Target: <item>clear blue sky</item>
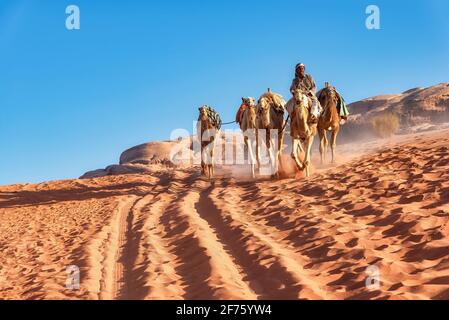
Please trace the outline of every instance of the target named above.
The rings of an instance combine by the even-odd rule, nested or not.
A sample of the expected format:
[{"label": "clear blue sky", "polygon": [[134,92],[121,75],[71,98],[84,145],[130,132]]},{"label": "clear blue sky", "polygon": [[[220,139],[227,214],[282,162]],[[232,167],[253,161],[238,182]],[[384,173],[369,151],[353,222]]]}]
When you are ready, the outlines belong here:
[{"label": "clear blue sky", "polygon": [[[191,129],[199,104],[211,104],[220,112],[224,121],[233,120],[241,96],[258,96],[269,87],[287,97],[296,62],[304,62],[320,87],[328,80],[337,86],[349,102],[379,94],[400,92],[413,87],[430,85],[449,81],[449,4],[448,0],[388,1],[346,0],[342,1],[260,0],[119,1],[101,0],[0,0],[0,184],[31,182],[78,177],[85,172],[116,163],[121,152],[132,146],[153,140],[168,139],[172,130],[178,128]],[[77,4],[81,11],[81,31],[67,31],[65,27],[65,7],[71,4]],[[365,7],[370,4],[379,5],[381,12],[381,31],[370,31],[365,28]]]}]

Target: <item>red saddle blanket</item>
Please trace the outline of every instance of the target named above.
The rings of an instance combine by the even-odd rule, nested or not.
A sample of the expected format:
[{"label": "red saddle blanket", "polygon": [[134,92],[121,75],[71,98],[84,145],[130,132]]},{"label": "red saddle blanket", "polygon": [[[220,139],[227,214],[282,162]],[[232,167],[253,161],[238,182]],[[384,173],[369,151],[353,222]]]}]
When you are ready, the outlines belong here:
[{"label": "red saddle blanket", "polygon": [[240,124],[242,120],[242,116],[244,111],[246,110],[247,106],[244,104],[242,104],[239,108],[236,115],[236,122]]}]

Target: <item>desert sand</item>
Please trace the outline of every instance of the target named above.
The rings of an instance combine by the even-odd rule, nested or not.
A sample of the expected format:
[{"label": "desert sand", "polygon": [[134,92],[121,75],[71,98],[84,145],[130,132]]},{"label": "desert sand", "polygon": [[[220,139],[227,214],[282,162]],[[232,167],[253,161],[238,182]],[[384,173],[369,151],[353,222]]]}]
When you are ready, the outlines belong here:
[{"label": "desert sand", "polygon": [[[337,164],[316,169],[312,177],[280,180],[244,181],[227,176],[224,169],[220,178],[208,181],[200,177],[198,168],[156,170],[150,174],[134,174],[0,187],[0,299],[449,299],[449,129],[353,146],[341,146]],[[66,289],[66,268],[70,265],[80,266],[81,282],[79,291]],[[377,266],[380,272],[380,287],[374,290],[366,288],[367,266]]]}]

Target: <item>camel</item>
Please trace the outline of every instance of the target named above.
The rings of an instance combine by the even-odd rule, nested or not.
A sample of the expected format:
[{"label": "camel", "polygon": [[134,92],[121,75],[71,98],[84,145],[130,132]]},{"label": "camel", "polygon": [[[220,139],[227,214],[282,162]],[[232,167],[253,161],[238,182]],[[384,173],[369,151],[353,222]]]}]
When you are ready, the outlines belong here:
[{"label": "camel", "polygon": [[338,96],[336,90],[328,83],[326,83],[326,86],[319,92],[318,97],[320,103],[324,110],[318,121],[318,131],[320,139],[320,145],[321,163],[323,164],[325,161],[327,151],[328,141],[327,135],[327,131],[330,131],[331,133],[330,143],[332,152],[332,163],[335,163],[336,143],[337,137],[340,130],[340,126],[341,118],[337,109],[338,100]]},{"label": "camel", "polygon": [[247,98],[242,98],[242,102],[240,119],[238,119],[241,131],[243,132],[245,145],[248,151],[248,158],[251,168],[251,175],[254,180],[255,176],[255,160],[253,150],[253,140],[256,135],[256,107],[254,99],[255,98],[249,97]]},{"label": "camel", "polygon": [[[261,133],[261,129],[266,131],[265,141],[269,157],[270,157],[270,163],[275,172],[274,176],[279,179],[279,166],[282,166],[281,160],[284,134],[284,121],[285,101],[281,95],[272,92],[268,88],[268,92],[262,95],[259,99],[256,110],[257,114],[257,121],[256,121],[258,132],[256,135],[256,158],[259,170],[260,168],[259,143],[259,133]],[[277,156],[277,160],[274,158],[270,130],[277,130],[278,136],[278,143],[276,152]]]},{"label": "camel", "polygon": [[216,137],[219,136],[220,129],[216,127],[216,126],[211,119],[210,114],[210,110],[208,106],[204,106],[199,108],[199,117],[197,127],[197,137],[200,142],[201,146],[201,162],[202,174],[209,179],[213,178],[214,172],[214,156],[216,140]]},{"label": "camel", "polygon": [[[291,121],[290,126],[290,130],[293,143],[292,144],[292,151],[291,155],[295,162],[299,170],[304,170],[306,177],[310,177],[311,152],[313,141],[317,133],[317,124],[309,121],[311,119],[310,115],[312,106],[312,102],[305,93],[298,89],[293,91],[293,98],[287,103],[286,108],[289,112]],[[298,151],[304,152],[304,160],[302,164],[298,157]]]}]

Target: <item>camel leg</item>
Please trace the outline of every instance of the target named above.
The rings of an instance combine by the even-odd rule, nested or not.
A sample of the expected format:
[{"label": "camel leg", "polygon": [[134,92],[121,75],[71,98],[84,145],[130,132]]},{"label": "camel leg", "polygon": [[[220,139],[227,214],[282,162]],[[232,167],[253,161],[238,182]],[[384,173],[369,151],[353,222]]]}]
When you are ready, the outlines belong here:
[{"label": "camel leg", "polygon": [[323,150],[324,152],[323,147],[323,131],[320,129],[318,129],[319,138],[320,142],[319,151],[320,149],[320,161],[322,165],[324,161]]},{"label": "camel leg", "polygon": [[243,153],[244,151],[244,163],[246,163],[245,160],[246,162],[245,158],[246,160],[246,154],[248,154],[248,162],[249,160],[249,151],[247,151],[248,149],[248,138],[245,134],[245,132],[243,132],[244,134],[243,138],[244,142],[243,149],[244,149]]},{"label": "camel leg", "polygon": [[210,157],[211,153],[211,148],[210,150],[211,145],[209,143],[208,150],[208,154],[207,152],[208,158],[208,163],[207,161],[208,167],[208,177],[209,179],[211,178],[211,174],[212,158]]},{"label": "camel leg", "polygon": [[336,129],[332,131],[331,136],[331,141],[330,141],[332,153],[332,163],[335,163],[336,149],[337,144],[336,142],[339,131],[339,128],[336,128]]},{"label": "camel leg", "polygon": [[277,160],[277,166],[278,164],[277,171],[277,175],[279,179],[279,171],[283,169],[282,162],[282,152],[284,135],[281,129],[278,132],[278,141]]},{"label": "camel leg", "polygon": [[298,139],[292,138],[293,140],[292,151],[292,155],[291,155],[295,162],[299,170],[303,170],[304,168],[304,167],[299,160],[298,155],[298,151],[300,147],[300,145],[299,147],[300,142]]},{"label": "camel leg", "polygon": [[319,130],[320,144],[320,150],[321,160],[321,164],[323,164],[325,163],[327,148],[328,141],[327,140],[326,130],[322,129]]},{"label": "camel leg", "polygon": [[245,143],[246,147],[247,145],[248,153],[248,157],[249,163],[251,167],[251,175],[254,180],[255,176],[255,162],[253,150],[253,144],[251,140],[247,137],[246,136]]},{"label": "camel leg", "polygon": [[260,166],[261,168],[260,162],[259,139],[259,130],[256,129],[255,131],[256,135],[256,157],[257,167],[260,172]]},{"label": "camel leg", "polygon": [[[248,137],[244,135],[243,139],[244,139],[243,154],[244,160],[245,158],[248,153],[247,141]],[[244,131],[241,132],[245,133]]]},{"label": "camel leg", "polygon": [[[312,149],[315,137],[313,134],[310,138],[309,151],[308,153],[309,157],[309,168],[310,168],[312,161]],[[310,172],[310,169],[309,170]]]},{"label": "camel leg", "polygon": [[270,161],[270,165],[272,176],[277,178],[277,173],[278,175],[277,168],[276,159],[274,154],[273,145],[275,144],[271,143],[271,136],[269,130],[267,130],[266,143],[267,148]]},{"label": "camel leg", "polygon": [[271,145],[269,152],[270,157],[270,161],[271,165],[270,165],[272,176],[272,177],[277,179],[278,178],[277,163],[277,159],[272,146]]},{"label": "camel leg", "polygon": [[279,142],[280,144],[279,135],[277,141],[277,148],[275,149],[276,144],[275,143],[275,139],[270,137],[270,142],[272,153],[272,161],[273,165],[272,166],[274,171],[274,175],[276,179],[279,179],[280,177],[279,173],[280,163]]},{"label": "camel leg", "polygon": [[202,164],[204,173],[203,173],[209,180],[211,177],[211,166],[212,160],[210,156],[211,154],[211,144],[207,144],[209,145],[204,146],[202,153]]},{"label": "camel leg", "polygon": [[216,138],[214,136],[214,139],[211,145],[211,177],[214,177],[215,173],[215,150],[217,142]]},{"label": "camel leg", "polygon": [[300,154],[303,154],[304,158],[304,160],[302,162],[303,170],[307,169],[306,168],[306,162],[305,164],[306,158],[306,141],[304,140],[299,140],[298,145],[298,160]]},{"label": "camel leg", "polygon": [[210,166],[210,172],[209,177],[210,179],[213,178],[214,174],[214,166],[212,163]]},{"label": "camel leg", "polygon": [[207,145],[204,149],[203,155],[204,159],[203,158],[204,168],[204,174],[206,178],[208,178],[210,177],[210,173],[209,162],[207,158],[208,158],[208,153],[209,151]]},{"label": "camel leg", "polygon": [[273,152],[273,147],[272,149],[270,142],[267,147],[268,149],[269,160],[271,172],[271,174],[273,178],[277,175],[276,164],[276,160],[275,156]]},{"label": "camel leg", "polygon": [[210,155],[211,156],[210,163],[211,161],[210,166],[210,171],[209,178],[212,178],[214,175],[214,149],[215,149],[213,145],[211,146]]},{"label": "camel leg", "polygon": [[201,171],[202,175],[206,176],[206,169],[205,156],[204,152],[205,154],[205,149],[202,145],[201,147]]},{"label": "camel leg", "polygon": [[306,139],[306,143],[305,154],[304,163],[306,175],[306,177],[309,177],[310,175],[311,154],[311,150],[313,142],[313,136],[311,136]]},{"label": "camel leg", "polygon": [[298,149],[297,147],[298,151],[298,156],[300,153],[303,154],[305,153],[304,147],[303,149],[303,145],[301,141],[302,140],[298,140]]}]

